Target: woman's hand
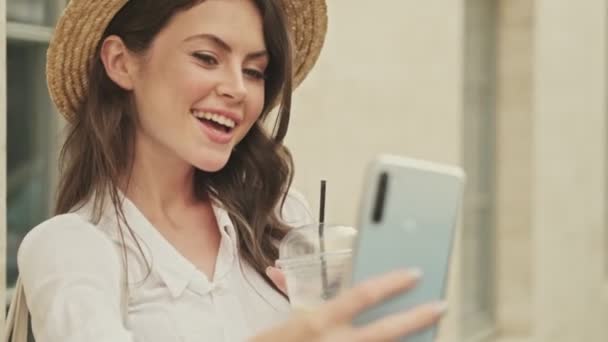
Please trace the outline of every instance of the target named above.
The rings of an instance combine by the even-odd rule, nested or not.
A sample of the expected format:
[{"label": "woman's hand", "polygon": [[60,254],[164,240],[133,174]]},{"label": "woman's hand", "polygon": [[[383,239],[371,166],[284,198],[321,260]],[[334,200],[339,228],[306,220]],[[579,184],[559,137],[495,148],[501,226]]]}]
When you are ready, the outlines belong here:
[{"label": "woman's hand", "polygon": [[317,342],[340,341],[389,341],[412,334],[437,323],[445,311],[446,307],[444,303],[435,303],[423,305],[404,312],[385,317],[362,326],[352,326],[351,322],[359,313],[378,304],[383,301],[414,287],[419,277],[419,273],[399,271],[382,276],[362,283],[348,290],[322,305],[318,309],[305,313],[295,313],[292,318],[282,324],[255,337],[253,342],[296,341]]}]

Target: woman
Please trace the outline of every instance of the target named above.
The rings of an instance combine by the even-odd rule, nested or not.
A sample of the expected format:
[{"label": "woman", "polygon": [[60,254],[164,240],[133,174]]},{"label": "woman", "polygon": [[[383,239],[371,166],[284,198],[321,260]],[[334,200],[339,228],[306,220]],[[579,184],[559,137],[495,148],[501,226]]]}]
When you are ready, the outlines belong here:
[{"label": "woman", "polygon": [[[325,35],[325,3],[321,0],[112,0],[108,1],[72,0],[59,22],[48,52],[47,75],[51,96],[68,123],[68,134],[62,153],[64,163],[55,216],[32,230],[20,246],[19,267],[37,342],[94,341],[240,341],[251,338],[261,341],[361,340],[395,338],[436,322],[444,306],[430,305],[362,327],[352,327],[348,323],[357,312],[415,284],[416,273],[395,273],[352,289],[312,314],[299,314],[285,321],[288,303],[282,294],[282,275],[272,266],[277,257],[277,245],[289,227],[312,222],[304,200],[290,189],[293,162],[283,143],[289,119],[292,86],[300,82],[315,62]],[[278,106],[277,119],[269,135],[263,125],[272,107]],[[296,47],[292,58],[289,27]]]}]

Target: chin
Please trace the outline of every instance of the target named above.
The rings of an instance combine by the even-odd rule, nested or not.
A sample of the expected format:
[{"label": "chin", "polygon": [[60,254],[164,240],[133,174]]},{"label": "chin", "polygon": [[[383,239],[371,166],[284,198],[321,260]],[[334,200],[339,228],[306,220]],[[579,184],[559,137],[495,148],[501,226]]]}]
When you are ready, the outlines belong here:
[{"label": "chin", "polygon": [[212,173],[217,172],[221,170],[226,166],[228,162],[230,157],[230,153],[216,153],[210,152],[199,158],[193,163],[192,162],[193,166],[200,170],[205,172]]}]

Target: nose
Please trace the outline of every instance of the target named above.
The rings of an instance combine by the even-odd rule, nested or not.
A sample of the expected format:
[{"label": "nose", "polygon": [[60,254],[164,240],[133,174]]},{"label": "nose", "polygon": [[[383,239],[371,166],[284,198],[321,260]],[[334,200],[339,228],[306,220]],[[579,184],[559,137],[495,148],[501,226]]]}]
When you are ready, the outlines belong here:
[{"label": "nose", "polygon": [[247,90],[245,85],[245,81],[242,73],[239,68],[238,72],[227,72],[225,76],[217,85],[217,94],[233,103],[238,103],[242,102],[245,98],[247,94]]}]

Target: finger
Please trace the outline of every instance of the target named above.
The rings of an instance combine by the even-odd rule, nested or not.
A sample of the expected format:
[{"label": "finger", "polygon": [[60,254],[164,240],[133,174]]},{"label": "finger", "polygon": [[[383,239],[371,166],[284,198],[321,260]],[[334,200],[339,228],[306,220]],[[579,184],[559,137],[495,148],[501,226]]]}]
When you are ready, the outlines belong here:
[{"label": "finger", "polygon": [[349,341],[391,341],[423,330],[437,323],[445,312],[447,307],[444,302],[429,304],[422,305],[406,312],[391,315],[360,327],[356,327],[351,331],[352,337]]},{"label": "finger", "polygon": [[349,322],[359,313],[375,305],[396,295],[413,288],[421,276],[420,270],[412,270],[410,271],[398,271],[389,273],[366,281],[352,288],[347,290],[333,300],[327,303],[325,308],[321,312],[320,318],[328,322],[340,323],[341,322]]},{"label": "finger", "polygon": [[285,276],[283,272],[279,269],[275,267],[269,266],[271,267],[267,267],[266,272],[267,275],[273,282],[283,293],[287,295],[287,289]]}]

